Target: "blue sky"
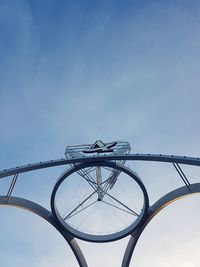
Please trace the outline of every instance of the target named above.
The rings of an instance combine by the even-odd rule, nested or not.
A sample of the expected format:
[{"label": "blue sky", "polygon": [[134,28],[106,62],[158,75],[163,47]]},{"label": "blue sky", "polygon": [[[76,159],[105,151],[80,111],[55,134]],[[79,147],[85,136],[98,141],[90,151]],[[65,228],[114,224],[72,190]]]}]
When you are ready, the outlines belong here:
[{"label": "blue sky", "polygon": [[[99,138],[104,141],[121,140],[130,141],[132,152],[159,153],[199,156],[199,136],[200,62],[199,46],[200,42],[200,1],[128,1],[78,1],[0,0],[0,118],[1,122],[0,141],[0,169],[28,163],[63,157],[66,145],[77,143],[92,143]],[[131,263],[131,267],[181,266],[196,267],[200,259],[194,252],[200,240],[198,228],[199,216],[198,212],[199,197],[192,197],[162,212],[145,232],[136,250],[135,261]],[[2,266],[26,266],[33,249],[36,256],[31,258],[32,266],[44,267],[53,265],[67,266],[66,251],[69,256],[71,266],[77,266],[69,249],[63,247],[64,242],[44,221],[22,211],[1,208],[2,225],[6,225],[5,233],[0,230],[0,262],[6,258],[10,260],[7,264],[3,261]],[[39,201],[48,207],[47,200],[53,185],[61,170],[56,170],[23,176],[15,192]],[[138,165],[137,169],[147,184],[153,200],[172,187],[170,182],[175,181],[174,186],[179,185],[172,170],[164,167]],[[127,240],[120,242],[105,245],[105,249],[98,245],[81,244],[89,259],[90,266],[94,266],[95,257],[89,255],[92,249],[97,256],[99,249],[105,256],[103,266],[120,266],[120,256]],[[190,222],[197,233],[194,238],[182,240],[187,227]],[[50,242],[45,243],[49,237],[56,246],[56,250],[46,263],[48,252],[39,253],[46,246],[52,252]],[[18,249],[22,246],[28,247],[26,256],[18,258]],[[186,168],[189,174],[196,179],[198,172],[197,168]],[[40,240],[39,244],[26,233],[33,232]],[[163,234],[163,239],[156,243],[154,237]],[[14,225],[10,221],[16,217],[19,222]],[[172,227],[172,220],[176,216],[176,227]],[[175,236],[173,248],[170,237]],[[24,222],[31,227],[25,230]],[[113,250],[112,256],[108,251],[112,246]],[[115,259],[115,263],[110,263],[111,257]],[[39,195],[40,190],[44,192],[44,196]],[[162,248],[158,255],[154,252]],[[189,232],[184,236],[192,236]]]}]

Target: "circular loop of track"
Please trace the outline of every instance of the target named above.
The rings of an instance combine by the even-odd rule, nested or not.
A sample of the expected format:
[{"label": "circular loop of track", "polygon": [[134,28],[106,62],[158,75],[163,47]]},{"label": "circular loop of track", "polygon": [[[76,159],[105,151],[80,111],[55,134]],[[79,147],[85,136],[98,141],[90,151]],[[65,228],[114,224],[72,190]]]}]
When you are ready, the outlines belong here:
[{"label": "circular loop of track", "polygon": [[[53,189],[51,197],[51,207],[53,216],[57,219],[58,223],[73,235],[78,238],[88,241],[93,242],[107,242],[117,240],[122,238],[128,235],[142,224],[147,214],[149,206],[149,200],[147,192],[145,187],[142,182],[133,171],[121,164],[115,162],[107,161],[98,161],[92,162],[87,163],[77,164],[72,167],[65,172],[58,180]],[[124,173],[134,180],[141,191],[143,195],[143,206],[141,212],[136,220],[127,227],[114,233],[102,234],[101,235],[97,234],[87,233],[73,227],[70,224],[66,223],[62,216],[60,214],[58,208],[56,204],[56,194],[59,187],[67,177],[76,172],[85,168],[92,167],[92,166],[103,167],[109,167],[118,170],[123,173]]]}]

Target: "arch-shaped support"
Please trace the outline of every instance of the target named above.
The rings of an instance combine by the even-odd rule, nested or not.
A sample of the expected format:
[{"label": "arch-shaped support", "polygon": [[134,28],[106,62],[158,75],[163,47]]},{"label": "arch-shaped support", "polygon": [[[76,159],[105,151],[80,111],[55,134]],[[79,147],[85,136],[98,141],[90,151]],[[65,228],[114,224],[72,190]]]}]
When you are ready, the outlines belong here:
[{"label": "arch-shaped support", "polygon": [[145,220],[143,224],[140,228],[133,232],[129,240],[123,259],[121,267],[128,267],[130,263],[135,247],[140,236],[148,224],[153,218],[156,214],[157,214],[165,207],[179,199],[195,193],[200,193],[200,183],[190,184],[190,190],[192,191],[189,191],[187,186],[184,186],[170,192],[169,193],[162,197],[149,208],[148,215]]},{"label": "arch-shaped support", "polygon": [[1,178],[21,173],[37,170],[51,167],[60,166],[71,164],[90,162],[99,161],[121,160],[130,161],[130,160],[137,161],[149,161],[156,162],[177,163],[189,165],[200,166],[200,158],[188,157],[184,156],[166,155],[158,154],[160,155],[146,154],[140,154],[136,153],[138,154],[118,155],[107,155],[105,154],[100,156],[86,157],[70,159],[66,158],[59,159],[30,164],[22,166],[18,166],[14,168],[9,169],[5,169],[2,171],[0,171],[0,178]]},{"label": "arch-shaped support", "polygon": [[46,220],[48,222],[53,226],[54,226],[67,242],[71,248],[78,262],[80,267],[88,267],[88,266],[84,257],[78,244],[73,236],[58,225],[52,215],[52,213],[43,207],[31,201],[22,198],[16,197],[10,197],[8,202],[7,200],[6,202],[7,197],[5,196],[0,196],[0,205],[7,205],[16,207],[24,209],[30,211]]}]

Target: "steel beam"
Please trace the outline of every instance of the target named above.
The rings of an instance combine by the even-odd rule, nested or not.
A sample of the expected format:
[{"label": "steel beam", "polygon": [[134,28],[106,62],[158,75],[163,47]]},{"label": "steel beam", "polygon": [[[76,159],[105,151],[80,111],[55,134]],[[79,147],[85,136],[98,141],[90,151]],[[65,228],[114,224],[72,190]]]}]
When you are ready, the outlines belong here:
[{"label": "steel beam", "polygon": [[179,199],[195,193],[200,193],[200,183],[194,183],[196,184],[191,184],[190,187],[191,191],[189,191],[187,186],[184,186],[170,192],[164,196],[162,197],[149,208],[148,216],[146,218],[142,226],[138,229],[133,232],[129,240],[123,259],[121,267],[128,267],[130,263],[135,247],[140,236],[141,235],[148,224],[153,218],[156,214],[157,214],[165,207]]},{"label": "steel beam", "polygon": [[63,237],[69,245],[71,248],[78,262],[80,267],[88,267],[88,266],[82,252],[75,239],[70,233],[63,228],[59,226],[52,215],[52,213],[43,207],[31,201],[22,198],[10,196],[9,201],[7,201],[7,196],[0,196],[0,205],[12,206],[24,209],[30,211],[44,219],[57,229],[58,231]]},{"label": "steel beam", "polygon": [[0,178],[1,178],[17,174],[46,168],[65,165],[71,164],[82,163],[100,161],[122,160],[129,161],[147,161],[160,162],[177,163],[189,165],[200,166],[200,158],[181,156],[170,155],[166,155],[158,154],[159,155],[151,154],[139,154],[117,155],[107,155],[105,154],[100,156],[86,157],[84,156],[80,158],[72,159],[62,158],[62,159],[46,161],[32,164],[28,164],[23,166],[18,166],[14,168],[9,169],[5,169],[2,171],[0,171]]}]

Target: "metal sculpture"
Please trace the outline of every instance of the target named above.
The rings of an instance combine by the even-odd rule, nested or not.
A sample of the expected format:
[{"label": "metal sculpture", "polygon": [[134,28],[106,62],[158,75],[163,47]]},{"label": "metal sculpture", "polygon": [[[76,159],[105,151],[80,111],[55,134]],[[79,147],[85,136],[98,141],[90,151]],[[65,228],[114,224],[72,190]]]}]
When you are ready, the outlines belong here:
[{"label": "metal sculpture", "polygon": [[[200,192],[200,183],[191,184],[179,164],[185,164],[189,165],[200,166],[200,158],[184,157],[171,155],[130,154],[130,146],[128,142],[117,141],[109,143],[104,143],[98,139],[94,144],[86,145],[82,145],[68,146],[65,152],[66,158],[37,163],[5,170],[0,172],[0,179],[14,175],[7,193],[8,194],[0,196],[0,205],[10,205],[26,209],[38,215],[47,221],[57,229],[70,246],[78,262],[80,267],[88,267],[87,263],[81,250],[75,239],[80,239],[92,242],[110,242],[124,237],[130,234],[130,239],[125,252],[121,267],[128,267],[130,263],[134,249],[141,234],[152,218],[162,209],[177,199],[191,194]],[[172,163],[183,182],[184,186],[173,191],[164,196],[151,206],[149,206],[149,200],[147,191],[140,177],[125,165],[125,161],[150,161]],[[51,197],[51,211],[47,210],[43,207],[26,199],[12,196],[13,189],[20,173],[62,165],[66,165],[67,169],[58,179],[53,189]],[[137,202],[139,208],[136,210],[131,202],[126,200],[126,194],[119,190],[123,181],[128,187]],[[105,224],[101,229],[102,221],[98,218],[101,218],[102,214],[107,214]],[[95,207],[94,211],[90,220],[86,211]],[[71,195],[78,196],[77,201],[73,203]],[[117,218],[113,224],[112,212]],[[87,219],[86,228],[82,221]]]}]

